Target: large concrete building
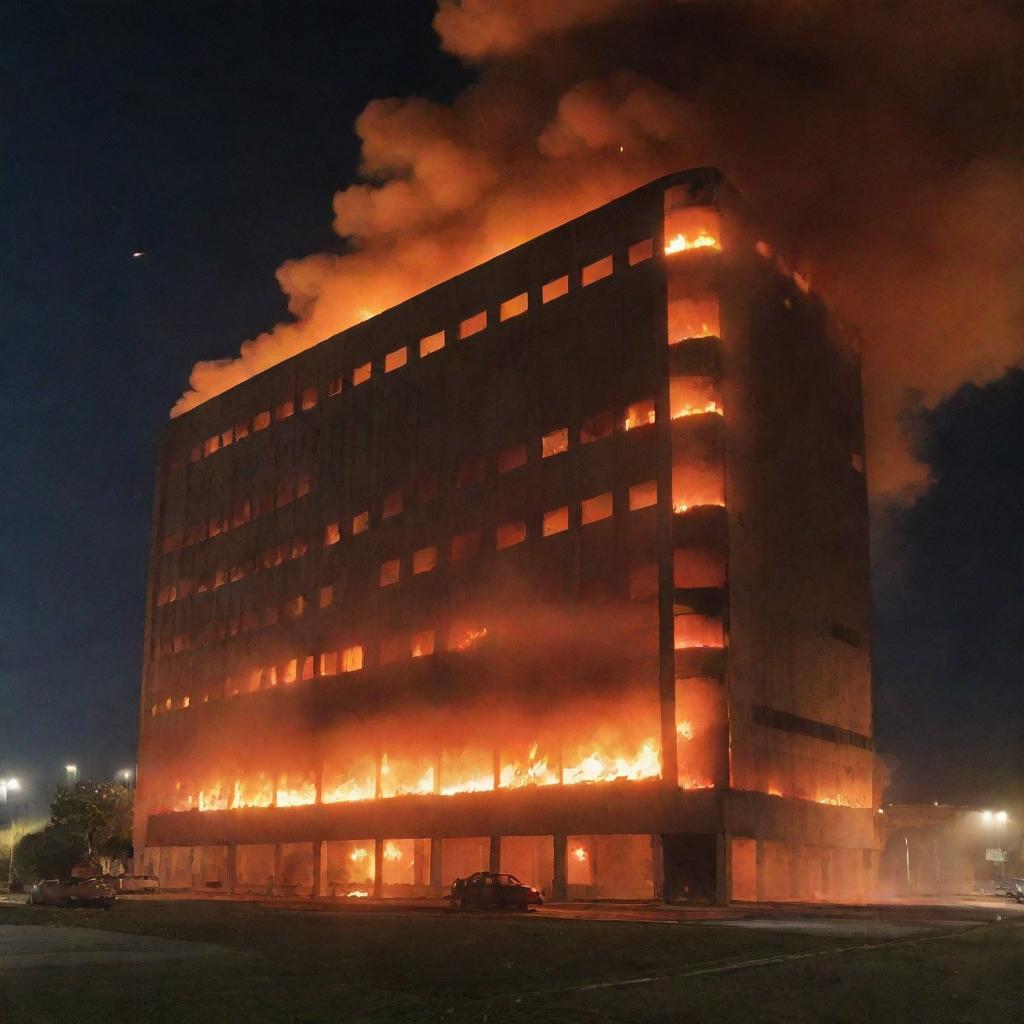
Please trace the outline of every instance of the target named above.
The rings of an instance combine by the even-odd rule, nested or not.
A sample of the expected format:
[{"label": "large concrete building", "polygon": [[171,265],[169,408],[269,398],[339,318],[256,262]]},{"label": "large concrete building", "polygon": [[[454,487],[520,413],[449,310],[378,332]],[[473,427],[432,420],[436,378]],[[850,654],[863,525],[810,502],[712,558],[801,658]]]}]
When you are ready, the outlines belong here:
[{"label": "large concrete building", "polygon": [[162,439],[150,553],[135,841],[142,865],[169,886],[323,895],[424,895],[441,891],[456,876],[487,867],[517,874],[554,898],[845,899],[863,895],[874,873],[867,517],[858,357],[805,281],[772,253],[740,198],[717,171],[702,168],[657,180],[298,354],[170,422]]}]

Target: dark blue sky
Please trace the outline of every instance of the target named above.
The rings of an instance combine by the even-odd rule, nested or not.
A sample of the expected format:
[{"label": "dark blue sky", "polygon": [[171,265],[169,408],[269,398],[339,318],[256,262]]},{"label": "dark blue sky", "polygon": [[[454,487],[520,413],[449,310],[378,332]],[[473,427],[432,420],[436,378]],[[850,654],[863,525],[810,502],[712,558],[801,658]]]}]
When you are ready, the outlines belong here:
[{"label": "dark blue sky", "polygon": [[[5,485],[0,524],[0,772],[18,772],[43,798],[71,760],[86,774],[104,777],[134,762],[148,528],[156,438],[195,360],[237,352],[237,344],[285,315],[272,273],[284,259],[341,246],[330,230],[332,193],[353,180],[358,156],[352,121],[370,98],[414,93],[450,100],[468,80],[466,71],[439,51],[431,28],[432,4],[379,0],[374,5],[321,3],[156,5],[63,3],[5,5],[0,14],[0,130],[4,165],[0,179],[3,431],[0,453]],[[984,800],[987,787],[1019,785],[1022,772],[1022,571],[1024,381],[1019,373],[985,389],[968,389],[916,421],[921,455],[933,468],[938,484],[919,504],[885,520],[884,543],[876,546],[878,726],[881,748],[899,761],[897,797]]]}]

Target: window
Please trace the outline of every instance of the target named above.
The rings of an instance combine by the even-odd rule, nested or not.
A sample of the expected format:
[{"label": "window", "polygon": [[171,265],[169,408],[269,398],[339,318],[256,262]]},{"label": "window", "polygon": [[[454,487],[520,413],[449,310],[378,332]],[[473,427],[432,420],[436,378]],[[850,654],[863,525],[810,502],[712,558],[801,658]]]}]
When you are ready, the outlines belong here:
[{"label": "window", "polygon": [[547,458],[567,451],[569,447],[568,428],[560,428],[547,434],[542,437],[542,457]]},{"label": "window", "polygon": [[632,266],[651,258],[653,255],[653,239],[649,238],[644,240],[637,242],[630,246],[628,250],[628,264]]},{"label": "window", "polygon": [[456,487],[465,487],[481,482],[484,478],[486,469],[484,458],[480,456],[473,456],[464,460],[457,471],[455,481]]},{"label": "window", "polygon": [[512,520],[498,525],[496,533],[496,545],[499,550],[519,544],[526,540],[527,533],[525,521],[519,520]]},{"label": "window", "polygon": [[355,645],[344,648],[341,653],[341,671],[345,673],[361,670],[363,666],[363,648],[359,645]]},{"label": "window", "polygon": [[527,460],[527,450],[525,444],[519,444],[504,450],[497,455],[497,472],[500,474],[512,471],[526,464]]},{"label": "window", "polygon": [[417,484],[417,501],[422,504],[430,501],[434,499],[438,492],[438,482],[436,477],[420,479]]},{"label": "window", "polygon": [[319,606],[321,609],[326,608],[332,605],[333,601],[334,590],[333,585],[327,585],[320,588],[319,597]]},{"label": "window", "polygon": [[294,414],[295,403],[293,399],[289,399],[280,403],[275,410],[275,419],[280,421],[290,417]]},{"label": "window", "polygon": [[311,479],[309,473],[304,473],[299,477],[297,487],[297,497],[302,497],[308,494],[311,488]]},{"label": "window", "polygon": [[234,427],[230,427],[221,434],[221,447],[223,448],[232,444],[234,439]]},{"label": "window", "polygon": [[424,630],[413,634],[411,640],[411,656],[414,658],[428,656],[434,653],[434,630]]},{"label": "window", "polygon": [[566,274],[543,285],[542,290],[542,303],[547,303],[567,294],[569,289],[569,280]]},{"label": "window", "polygon": [[657,596],[659,590],[658,563],[649,563],[630,567],[629,596],[631,600],[641,600]]},{"label": "window", "polygon": [[643,400],[627,406],[622,429],[629,430],[656,423],[656,415],[654,400]]},{"label": "window", "polygon": [[270,426],[270,415],[269,411],[263,411],[256,414],[253,419],[253,431],[259,431],[264,430]]},{"label": "window", "polygon": [[219,449],[220,445],[220,435],[215,435],[205,440],[203,448],[203,452],[205,456],[210,455]]},{"label": "window", "polygon": [[487,315],[486,311],[482,311],[460,322],[458,329],[458,338],[465,339],[484,330],[487,326]]},{"label": "window", "polygon": [[369,361],[353,369],[353,386],[358,386],[371,379],[371,375],[372,367]]},{"label": "window", "polygon": [[315,660],[313,655],[308,655],[303,659],[302,676],[303,681],[307,681],[313,679],[315,674]]},{"label": "window", "polygon": [[610,410],[585,419],[581,425],[580,440],[581,444],[590,443],[611,436],[614,431],[615,416]]},{"label": "window", "polygon": [[389,373],[406,365],[408,348],[404,346],[386,354],[384,367],[385,373]]},{"label": "window", "polygon": [[657,501],[657,484],[655,480],[651,480],[633,485],[629,489],[629,511],[634,511],[654,506]]},{"label": "window", "polygon": [[543,514],[542,532],[543,536],[547,536],[566,531],[569,526],[569,511],[568,506],[562,506],[546,512]]},{"label": "window", "polygon": [[284,665],[283,682],[287,684],[295,682],[298,672],[298,668],[297,659],[291,659]]},{"label": "window", "polygon": [[670,410],[671,418],[676,419],[691,415],[722,414],[723,410],[720,399],[719,390],[714,380],[710,377],[692,376],[672,376],[670,380]]},{"label": "window", "polygon": [[382,563],[380,570],[379,585],[382,587],[390,586],[399,582],[400,574],[400,559],[392,559]]},{"label": "window", "polygon": [[668,303],[668,345],[674,345],[689,339],[712,336],[719,337],[719,308],[717,298],[713,296],[701,298],[677,297],[670,295]]},{"label": "window", "polygon": [[865,472],[865,466],[864,455],[858,452],[853,452],[851,455],[851,465],[855,472],[862,474]]},{"label": "window", "polygon": [[294,618],[301,617],[304,612],[305,606],[304,596],[300,595],[288,601],[285,605],[285,614],[289,617]]},{"label": "window", "polygon": [[340,541],[340,523],[334,522],[327,525],[324,530],[324,546],[332,546]]},{"label": "window", "polygon": [[319,661],[319,675],[324,676],[331,676],[337,673],[338,659],[337,652],[332,651],[321,653]]},{"label": "window", "polygon": [[402,512],[403,504],[402,492],[398,490],[385,495],[382,501],[382,518],[387,519],[398,515]]},{"label": "window", "polygon": [[193,447],[190,452],[190,462],[198,462],[203,456],[203,445],[200,444]]},{"label": "window", "polygon": [[613,512],[613,499],[611,491],[583,500],[581,511],[581,522],[585,525],[603,520],[610,517]]},{"label": "window", "polygon": [[500,310],[500,318],[502,322],[522,314],[526,312],[528,308],[528,294],[524,292],[501,303]]},{"label": "window", "polygon": [[669,189],[665,196],[665,219],[664,224],[665,254],[669,255],[697,249],[721,250],[720,235],[720,219],[718,211],[712,207],[691,205],[689,195],[676,189]]},{"label": "window", "polygon": [[598,281],[612,274],[613,266],[612,256],[609,255],[583,267],[581,274],[581,284],[585,287]]},{"label": "window", "polygon": [[315,386],[309,386],[302,391],[301,400],[301,408],[304,411],[314,408],[318,403],[318,388]]},{"label": "window", "polygon": [[384,639],[380,642],[379,653],[379,664],[384,665],[393,663],[399,660],[403,655],[407,649],[401,637],[393,636]]},{"label": "window", "polygon": [[236,424],[235,429],[235,436],[236,440],[240,440],[248,436],[250,431],[250,425],[248,420],[243,420]]},{"label": "window", "polygon": [[437,563],[437,546],[433,545],[428,547],[414,551],[412,563],[413,567],[413,574],[419,574],[428,572],[434,569]]},{"label": "window", "polygon": [[339,375],[331,379],[328,385],[328,396],[332,397],[341,393],[343,385],[343,377]]},{"label": "window", "polygon": [[453,562],[474,555],[478,552],[480,544],[480,530],[471,530],[453,537],[451,543],[451,558]]},{"label": "window", "polygon": [[445,341],[445,336],[443,331],[441,331],[421,339],[419,345],[419,353],[421,358],[425,357],[438,351],[444,347]]},{"label": "window", "polygon": [[353,535],[358,535],[367,530],[369,525],[369,513],[364,511],[354,515],[352,521],[352,531]]},{"label": "window", "polygon": [[279,485],[277,491],[276,504],[278,508],[282,507],[291,503],[294,499],[294,489],[291,481],[282,481]]}]

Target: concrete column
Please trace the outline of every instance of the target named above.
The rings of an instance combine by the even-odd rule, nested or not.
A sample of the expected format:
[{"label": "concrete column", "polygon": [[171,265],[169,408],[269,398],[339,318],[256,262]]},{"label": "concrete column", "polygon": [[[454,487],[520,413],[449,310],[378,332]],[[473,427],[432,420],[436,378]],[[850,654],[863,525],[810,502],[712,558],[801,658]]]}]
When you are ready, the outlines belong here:
[{"label": "concrete column", "polygon": [[716,877],[715,900],[716,904],[725,905],[729,903],[732,893],[732,846],[730,837],[727,832],[723,831],[716,835]]},{"label": "concrete column", "polygon": [[664,843],[662,835],[656,834],[651,837],[654,888],[654,899],[669,903],[672,897],[671,881],[666,871],[666,860],[664,854]]},{"label": "concrete column", "polygon": [[[312,846],[313,850],[312,865],[313,878],[312,887],[312,895],[315,899],[321,896],[321,876],[322,854],[322,840],[314,840]],[[318,799],[319,797],[319,781],[318,783]]]},{"label": "concrete column", "polygon": [[568,895],[567,890],[567,836],[563,834],[555,834],[553,838],[554,842],[554,867],[553,890],[552,896],[554,900],[566,900]]},{"label": "concrete column", "polygon": [[382,838],[376,838],[374,841],[374,866],[373,897],[379,899],[382,895],[382,873],[384,861],[383,854],[384,843]]},{"label": "concrete column", "polygon": [[755,841],[756,873],[756,898],[759,903],[765,900],[765,855],[764,840],[758,837]]},{"label": "concrete column", "polygon": [[442,890],[442,841],[438,838],[431,838],[430,843],[430,885],[432,894],[436,896],[443,895]]},{"label": "concrete column", "polygon": [[806,896],[803,890],[803,849],[800,843],[789,843],[789,878],[790,898],[795,899],[802,899]]},{"label": "concrete column", "polygon": [[234,893],[237,882],[237,848],[235,844],[230,844],[227,848],[225,888],[228,893]]},{"label": "concrete column", "polygon": [[279,890],[281,883],[281,877],[283,861],[283,853],[282,844],[279,843],[274,845],[274,871],[270,881],[268,895],[275,895]]},{"label": "concrete column", "polygon": [[489,863],[489,870],[492,872],[500,872],[500,859],[501,837],[497,836],[490,836]]}]

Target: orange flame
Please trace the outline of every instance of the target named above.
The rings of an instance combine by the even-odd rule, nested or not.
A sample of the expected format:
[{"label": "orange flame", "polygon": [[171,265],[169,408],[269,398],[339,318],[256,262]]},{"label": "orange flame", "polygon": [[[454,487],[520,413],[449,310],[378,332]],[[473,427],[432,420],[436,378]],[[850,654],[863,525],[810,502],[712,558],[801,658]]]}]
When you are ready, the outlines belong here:
[{"label": "orange flame", "polygon": [[665,254],[670,255],[681,252],[702,248],[710,248],[720,251],[721,247],[719,240],[710,234],[705,229],[701,229],[691,238],[681,233],[677,234],[665,244]]},{"label": "orange flame", "polygon": [[611,756],[596,749],[576,764],[565,766],[563,770],[563,782],[567,785],[594,782],[602,782],[620,779],[637,780],[658,777],[661,773],[661,764],[659,751],[656,742],[652,739],[647,739],[643,744],[639,752],[632,758],[621,756]]}]

